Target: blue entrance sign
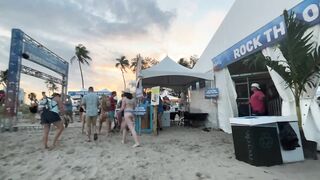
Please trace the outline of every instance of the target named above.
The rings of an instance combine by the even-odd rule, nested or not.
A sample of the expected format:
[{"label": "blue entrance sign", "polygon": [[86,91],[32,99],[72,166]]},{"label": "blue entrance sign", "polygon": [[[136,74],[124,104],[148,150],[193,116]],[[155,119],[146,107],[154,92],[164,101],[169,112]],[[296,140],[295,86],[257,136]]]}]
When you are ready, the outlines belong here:
[{"label": "blue entrance sign", "polygon": [[[29,60],[40,65],[45,67],[55,72],[59,73],[63,75],[68,74],[68,63],[62,60],[59,59],[62,59],[58,56],[52,53],[48,53],[47,51],[39,51],[39,47],[35,44],[27,41],[23,43],[24,53],[28,54],[29,56]],[[50,61],[47,60],[50,59]]]},{"label": "blue entrance sign", "polygon": [[219,89],[217,88],[208,88],[205,92],[205,99],[210,99],[217,98],[219,95]]},{"label": "blue entrance sign", "polygon": [[[282,15],[264,26],[255,32],[251,34],[242,40],[212,59],[214,68],[217,69],[221,69],[232,63],[233,63],[247,56],[259,51],[276,43],[282,40],[286,35],[286,29],[283,15]],[[296,18],[306,23],[311,26],[315,25],[320,23],[320,0],[305,0],[293,8],[288,11],[296,13]]]},{"label": "blue entrance sign", "polygon": [[[22,58],[37,63],[42,66],[52,70],[59,73],[63,77],[61,78],[62,84],[62,93],[66,94],[67,90],[68,80],[68,62],[64,60],[60,57],[42,45],[19,29],[12,29],[11,45],[10,50],[10,55],[8,69],[8,83],[5,106],[6,113],[9,117],[13,117],[17,115],[19,105],[18,101],[20,84],[20,79],[21,73],[27,73],[24,71],[22,71],[22,68],[27,66],[22,66]],[[38,76],[34,75],[31,73],[27,75],[32,75],[36,77],[44,79],[43,74]],[[31,70],[34,72],[40,72],[30,68],[27,70]]]}]

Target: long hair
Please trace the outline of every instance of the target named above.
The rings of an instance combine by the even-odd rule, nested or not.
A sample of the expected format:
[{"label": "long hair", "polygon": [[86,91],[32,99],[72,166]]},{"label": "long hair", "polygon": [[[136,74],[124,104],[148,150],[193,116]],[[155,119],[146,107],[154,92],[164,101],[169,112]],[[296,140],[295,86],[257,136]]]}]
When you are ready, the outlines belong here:
[{"label": "long hair", "polygon": [[131,99],[133,98],[133,95],[130,93],[125,92],[124,95],[126,98]]}]

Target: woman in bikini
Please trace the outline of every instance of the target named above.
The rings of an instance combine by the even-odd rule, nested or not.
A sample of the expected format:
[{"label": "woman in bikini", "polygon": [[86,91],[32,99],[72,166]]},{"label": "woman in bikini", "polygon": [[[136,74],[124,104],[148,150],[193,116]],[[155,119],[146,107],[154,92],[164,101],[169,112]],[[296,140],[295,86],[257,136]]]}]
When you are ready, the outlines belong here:
[{"label": "woman in bikini", "polygon": [[124,120],[122,123],[123,136],[122,141],[123,145],[126,141],[127,131],[127,127],[128,127],[134,139],[135,143],[132,147],[135,147],[133,148],[140,146],[140,144],[139,139],[135,130],[134,121],[134,116],[133,112],[135,107],[135,100],[132,95],[129,91],[124,91],[124,96],[125,96],[122,101],[121,111],[124,111]]}]

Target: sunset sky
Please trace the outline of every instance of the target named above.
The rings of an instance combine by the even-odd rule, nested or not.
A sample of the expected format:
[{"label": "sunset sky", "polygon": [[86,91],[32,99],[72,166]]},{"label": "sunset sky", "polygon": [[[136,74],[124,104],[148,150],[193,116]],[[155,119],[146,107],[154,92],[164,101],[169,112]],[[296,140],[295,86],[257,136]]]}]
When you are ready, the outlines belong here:
[{"label": "sunset sky", "polygon": [[[115,68],[115,59],[124,54],[129,60],[139,53],[144,57],[151,57],[160,60],[167,55],[176,61],[180,58],[184,57],[188,58],[192,55],[201,55],[216,30],[235,0],[116,0],[17,0],[0,0],[0,70],[5,70],[8,66],[11,28],[19,28],[45,46],[68,61],[74,55],[74,47],[80,43],[87,47],[93,60],[90,66],[83,68],[85,79],[85,87],[94,86],[96,90],[106,89],[119,91],[123,89],[123,83],[120,70]],[[21,87],[28,93],[46,91],[45,81],[21,74]],[[69,79],[69,90],[80,90],[81,82],[78,64],[70,64]],[[45,69],[24,60],[23,64],[31,66],[37,69]],[[134,79],[133,73],[127,73],[124,77],[129,81]]]}]

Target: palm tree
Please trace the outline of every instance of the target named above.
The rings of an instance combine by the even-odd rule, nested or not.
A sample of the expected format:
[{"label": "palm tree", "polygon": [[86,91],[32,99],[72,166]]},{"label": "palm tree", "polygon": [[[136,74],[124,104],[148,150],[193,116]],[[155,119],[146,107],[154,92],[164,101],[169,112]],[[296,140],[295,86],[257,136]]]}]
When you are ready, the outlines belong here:
[{"label": "palm tree", "polygon": [[185,67],[190,68],[190,65],[188,61],[184,58],[180,58],[178,62],[178,64],[179,64]]},{"label": "palm tree", "polygon": [[120,69],[122,73],[124,84],[124,89],[126,89],[126,84],[124,74],[124,72],[128,72],[125,70],[128,69],[130,65],[128,60],[127,60],[125,56],[121,56],[121,57],[116,59],[117,62],[115,66],[116,67]]},{"label": "palm tree", "polygon": [[189,63],[191,68],[193,68],[199,59],[197,55],[194,55],[190,57],[190,59]]},{"label": "palm tree", "polygon": [[261,52],[250,58],[254,60],[252,61],[255,65],[264,64],[268,66],[282,77],[286,84],[293,94],[295,99],[296,111],[296,116],[297,114],[300,129],[302,130],[302,120],[300,104],[300,97],[302,93],[307,91],[305,86],[309,86],[311,88],[315,88],[319,85],[312,79],[315,77],[320,77],[320,46],[315,45],[314,43],[310,43],[310,41],[313,37],[313,32],[306,33],[309,28],[309,26],[299,20],[294,18],[294,14],[292,11],[289,15],[286,9],[283,13],[287,30],[286,36],[279,44],[279,48],[284,56],[285,60],[276,61],[271,59],[271,57],[267,57],[263,56]]},{"label": "palm tree", "polygon": [[135,58],[131,59],[130,69],[134,72],[136,72],[138,63],[138,60],[141,59],[141,70],[146,68],[147,64],[143,57],[142,58],[140,54],[137,54]]},{"label": "palm tree", "polygon": [[0,74],[0,83],[4,86],[2,87],[7,87],[8,75],[8,69],[4,71],[1,71]]},{"label": "palm tree", "polygon": [[79,65],[79,67],[81,75],[82,84],[82,88],[84,88],[84,82],[82,69],[81,65],[84,64],[90,65],[89,62],[90,61],[92,61],[91,57],[89,56],[89,52],[86,48],[86,47],[81,44],[79,44],[79,45],[75,47],[75,55],[70,59],[71,63],[73,63],[73,61],[78,61]]},{"label": "palm tree", "polygon": [[144,59],[145,64],[146,64],[143,69],[146,69],[151,67],[159,63],[159,61],[154,58],[146,57]]},{"label": "palm tree", "polygon": [[53,80],[49,79],[51,80],[46,80],[45,82],[49,92],[49,96],[50,94],[50,90],[52,93],[52,94],[59,89],[57,85],[55,84]]}]

